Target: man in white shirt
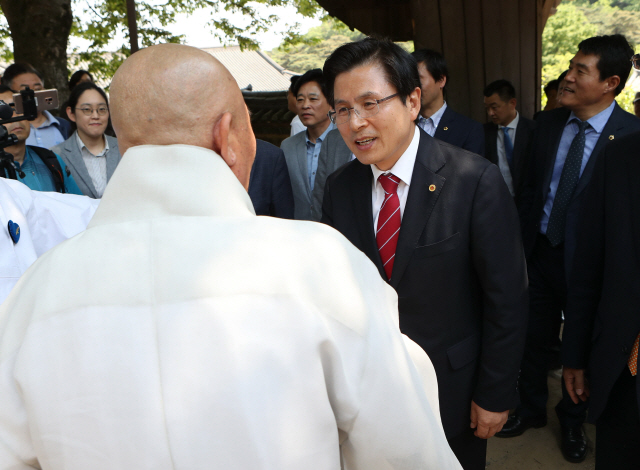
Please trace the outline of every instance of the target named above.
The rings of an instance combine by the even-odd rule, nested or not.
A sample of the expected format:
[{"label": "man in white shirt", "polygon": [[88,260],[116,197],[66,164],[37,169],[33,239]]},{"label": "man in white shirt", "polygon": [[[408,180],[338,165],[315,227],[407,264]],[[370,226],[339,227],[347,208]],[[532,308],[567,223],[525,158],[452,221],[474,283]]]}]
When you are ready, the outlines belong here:
[{"label": "man in white shirt", "polygon": [[517,200],[524,185],[527,166],[527,158],[532,140],[533,132],[536,126],[535,122],[520,115],[517,110],[517,100],[514,86],[508,80],[497,80],[488,85],[484,91],[484,103],[487,114],[492,122],[484,124],[485,140],[485,157],[499,167],[512,196]]},{"label": "man in white shirt", "polygon": [[341,468],[363,470],[461,468],[446,443],[438,414],[436,377],[427,355],[398,332],[397,298],[364,255],[335,231],[319,224],[255,216],[247,191],[255,146],[249,115],[235,80],[216,59],[196,48],[166,43],[139,51],[126,60],[111,81],[112,116],[123,157],[86,232],[56,248],[35,265],[0,311],[0,470],[38,467],[59,470],[131,468],[157,470],[206,468],[320,470]]}]

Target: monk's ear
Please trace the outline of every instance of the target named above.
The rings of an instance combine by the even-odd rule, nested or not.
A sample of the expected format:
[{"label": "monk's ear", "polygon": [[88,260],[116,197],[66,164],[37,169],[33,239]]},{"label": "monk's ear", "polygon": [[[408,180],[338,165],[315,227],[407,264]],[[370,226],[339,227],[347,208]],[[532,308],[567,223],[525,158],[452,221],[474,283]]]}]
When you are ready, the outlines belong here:
[{"label": "monk's ear", "polygon": [[230,167],[235,164],[236,156],[230,147],[230,133],[232,116],[230,112],[225,112],[218,120],[214,126],[213,135],[213,144],[212,149],[221,156]]}]

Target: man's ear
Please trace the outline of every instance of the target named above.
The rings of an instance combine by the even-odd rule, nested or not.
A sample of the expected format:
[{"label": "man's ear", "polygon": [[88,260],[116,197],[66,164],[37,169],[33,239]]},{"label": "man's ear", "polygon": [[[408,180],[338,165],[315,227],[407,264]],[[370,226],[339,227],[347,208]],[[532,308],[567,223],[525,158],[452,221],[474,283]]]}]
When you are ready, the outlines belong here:
[{"label": "man's ear", "polygon": [[614,75],[610,77],[606,79],[605,78],[606,85],[605,94],[613,90],[615,94],[615,89],[619,86],[620,82],[621,81],[619,76],[615,75]]},{"label": "man's ear", "polygon": [[421,107],[421,88],[417,87],[410,94],[407,99],[407,105],[409,109],[412,116],[412,120],[415,120],[417,117]]},{"label": "man's ear", "polygon": [[235,163],[236,157],[234,152],[230,149],[229,142],[229,138],[232,116],[230,112],[225,112],[219,119],[214,126],[213,133],[213,143],[212,150],[219,154],[224,159],[228,166],[232,167]]},{"label": "man's ear", "polygon": [[68,117],[72,122],[76,122],[75,114],[72,112],[71,107],[67,107],[66,109],[66,113]]}]

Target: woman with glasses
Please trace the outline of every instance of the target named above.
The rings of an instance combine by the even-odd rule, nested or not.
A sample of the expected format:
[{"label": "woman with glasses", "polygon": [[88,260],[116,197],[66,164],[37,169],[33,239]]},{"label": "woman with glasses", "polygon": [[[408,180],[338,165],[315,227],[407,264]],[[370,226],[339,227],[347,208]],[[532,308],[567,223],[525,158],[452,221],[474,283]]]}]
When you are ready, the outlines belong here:
[{"label": "woman with glasses", "polygon": [[52,149],[56,153],[64,160],[83,194],[93,198],[101,198],[107,184],[121,158],[118,148],[117,139],[106,135],[105,131],[109,122],[108,100],[104,91],[92,82],[85,82],[77,85],[71,93],[66,110],[67,115],[77,129],[67,140]]}]

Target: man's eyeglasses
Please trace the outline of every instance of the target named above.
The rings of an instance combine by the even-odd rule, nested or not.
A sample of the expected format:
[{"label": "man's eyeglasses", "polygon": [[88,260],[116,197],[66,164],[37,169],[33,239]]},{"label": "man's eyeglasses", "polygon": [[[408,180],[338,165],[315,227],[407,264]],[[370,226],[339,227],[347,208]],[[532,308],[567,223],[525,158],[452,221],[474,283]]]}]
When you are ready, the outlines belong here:
[{"label": "man's eyeglasses", "polygon": [[98,115],[103,116],[107,115],[109,111],[107,106],[101,106],[97,108],[88,107],[84,107],[76,108],[76,110],[80,110],[86,116],[92,116],[94,111],[97,111]]},{"label": "man's eyeglasses", "polygon": [[636,70],[640,70],[640,54],[636,54],[632,56],[631,61],[633,66]]},{"label": "man's eyeglasses", "polygon": [[334,111],[330,111],[328,114],[330,119],[334,124],[338,125],[349,122],[351,110],[353,110],[357,116],[363,119],[372,117],[379,113],[379,104],[400,95],[396,93],[381,99],[369,99],[361,105],[355,105],[352,107],[347,107],[345,106],[339,107]]}]

